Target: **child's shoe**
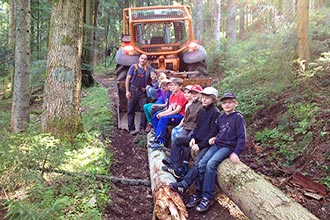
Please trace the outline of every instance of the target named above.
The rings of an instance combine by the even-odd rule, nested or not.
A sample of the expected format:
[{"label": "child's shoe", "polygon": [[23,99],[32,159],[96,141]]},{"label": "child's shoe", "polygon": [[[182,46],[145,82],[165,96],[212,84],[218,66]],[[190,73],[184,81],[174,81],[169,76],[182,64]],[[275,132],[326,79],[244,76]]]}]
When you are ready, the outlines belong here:
[{"label": "child's shoe", "polygon": [[213,201],[212,199],[208,199],[205,197],[203,197],[201,202],[200,202],[196,208],[197,211],[200,212],[205,212],[213,205]]},{"label": "child's shoe", "polygon": [[178,182],[170,183],[170,187],[175,191],[181,194],[182,196],[184,192],[185,192],[188,187],[186,183],[182,181],[180,182]]},{"label": "child's shoe", "polygon": [[182,177],[180,172],[175,170],[175,169],[172,168],[167,166],[162,166],[162,170],[171,174],[177,179],[181,179]]},{"label": "child's shoe", "polygon": [[187,208],[193,208],[197,206],[201,200],[201,196],[195,193],[194,193],[186,205]]}]

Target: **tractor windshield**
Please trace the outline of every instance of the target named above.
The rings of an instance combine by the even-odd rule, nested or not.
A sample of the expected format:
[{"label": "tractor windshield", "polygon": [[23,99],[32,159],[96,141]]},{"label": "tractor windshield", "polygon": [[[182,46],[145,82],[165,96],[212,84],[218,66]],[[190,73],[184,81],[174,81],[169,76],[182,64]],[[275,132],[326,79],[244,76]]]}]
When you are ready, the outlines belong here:
[{"label": "tractor windshield", "polygon": [[135,8],[130,11],[130,19],[129,26],[131,43],[140,50],[147,53],[151,52],[172,51],[174,53],[187,45],[189,38],[193,38],[193,36],[189,36],[189,31],[191,18],[183,8],[169,8],[153,9]]},{"label": "tractor windshield", "polygon": [[149,44],[181,44],[182,42],[186,42],[187,38],[187,34],[185,31],[185,26],[184,22],[168,22],[164,23],[142,23],[134,25],[134,32],[133,34],[135,43],[142,45]]}]

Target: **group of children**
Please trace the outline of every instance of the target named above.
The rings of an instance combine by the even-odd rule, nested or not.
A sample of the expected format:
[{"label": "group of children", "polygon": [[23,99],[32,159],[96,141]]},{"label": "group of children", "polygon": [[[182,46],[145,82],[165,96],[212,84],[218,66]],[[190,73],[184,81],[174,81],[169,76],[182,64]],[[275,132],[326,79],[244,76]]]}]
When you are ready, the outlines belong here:
[{"label": "group of children", "polygon": [[[232,162],[236,163],[240,162],[239,156],[245,147],[246,137],[245,122],[241,113],[235,110],[238,104],[236,97],[233,93],[226,93],[221,96],[220,101],[223,113],[217,108],[218,96],[218,91],[212,87],[207,87],[203,89],[200,85],[190,85],[183,88],[183,80],[179,78],[166,79],[166,75],[160,76],[151,76],[154,83],[146,89],[147,95],[154,101],[144,105],[144,112],[146,116],[147,123],[146,132],[154,131],[154,139],[150,141],[148,147],[154,149],[160,149],[164,148],[166,134],[168,125],[176,125],[172,130],[171,138],[170,157],[163,159],[164,166],[161,169],[170,173],[180,182],[174,182],[169,185],[173,190],[183,194],[195,181],[195,192],[186,204],[187,208],[191,208],[196,207],[196,211],[203,212],[208,210],[213,203],[216,179],[217,166],[224,160],[229,157]],[[189,169],[190,158],[194,158],[192,164]]]}]

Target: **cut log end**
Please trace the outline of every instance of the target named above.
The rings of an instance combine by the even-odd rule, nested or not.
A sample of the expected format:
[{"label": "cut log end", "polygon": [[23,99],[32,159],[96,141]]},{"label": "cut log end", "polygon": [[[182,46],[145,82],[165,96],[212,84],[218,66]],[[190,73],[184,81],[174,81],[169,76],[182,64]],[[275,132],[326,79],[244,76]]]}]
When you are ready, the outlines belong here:
[{"label": "cut log end", "polygon": [[181,197],[178,193],[172,190],[171,190],[169,186],[163,186],[156,192],[155,193],[154,197],[155,201],[155,205],[154,207],[157,218],[167,220],[167,219],[186,220],[188,217],[188,213]]}]

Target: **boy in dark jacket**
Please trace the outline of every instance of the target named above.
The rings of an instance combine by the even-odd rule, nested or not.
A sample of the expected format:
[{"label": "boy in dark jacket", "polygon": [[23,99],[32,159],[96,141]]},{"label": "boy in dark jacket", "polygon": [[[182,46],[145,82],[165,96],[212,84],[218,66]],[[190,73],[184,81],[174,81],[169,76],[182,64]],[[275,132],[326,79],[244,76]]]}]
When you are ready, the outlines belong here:
[{"label": "boy in dark jacket", "polygon": [[200,212],[204,212],[208,210],[213,203],[217,170],[218,165],[227,158],[229,157],[233,163],[239,163],[240,161],[239,156],[245,148],[246,140],[246,132],[245,121],[241,113],[234,110],[238,104],[235,95],[232,93],[225,93],[220,100],[224,113],[219,116],[217,120],[218,131],[217,135],[209,140],[209,144],[212,145],[199,162],[198,165],[198,177],[195,183],[196,191],[186,206],[191,208],[197,205],[196,210]]},{"label": "boy in dark jacket", "polygon": [[215,121],[220,114],[219,109],[215,106],[217,99],[218,92],[215,88],[211,87],[207,87],[201,92],[202,96],[202,108],[199,112],[197,116],[196,127],[193,131],[192,136],[179,136],[174,139],[172,143],[170,156],[168,159],[164,159],[163,162],[166,166],[163,166],[162,169],[170,173],[177,178],[181,178],[185,175],[183,167],[183,161],[189,161],[191,151],[196,152],[200,151],[198,155],[195,159],[195,162],[193,166],[183,181],[183,183],[186,179],[186,185],[190,184],[195,179],[197,171],[197,165],[199,160],[207,150],[210,146],[208,140],[212,137],[216,135],[217,129]]}]

